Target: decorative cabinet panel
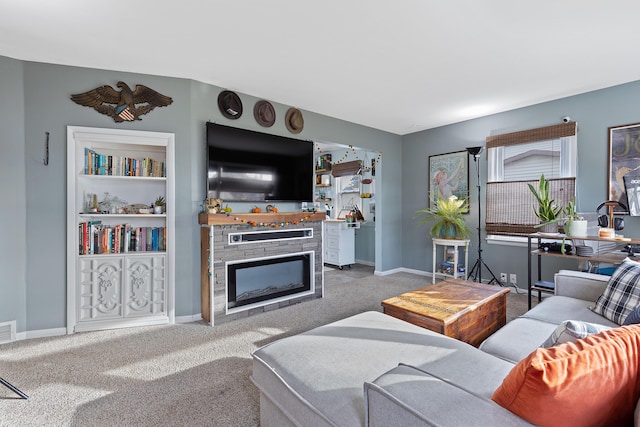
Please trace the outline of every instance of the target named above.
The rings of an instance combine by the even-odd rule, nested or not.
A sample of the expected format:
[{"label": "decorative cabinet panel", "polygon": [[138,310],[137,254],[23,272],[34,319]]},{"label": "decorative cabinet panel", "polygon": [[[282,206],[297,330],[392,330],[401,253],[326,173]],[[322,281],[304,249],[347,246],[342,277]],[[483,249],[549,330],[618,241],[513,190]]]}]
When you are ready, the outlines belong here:
[{"label": "decorative cabinet panel", "polygon": [[[67,131],[67,272],[67,333],[83,331],[169,323],[174,323],[174,263],[175,219],[174,134],[165,133],[68,126]],[[161,207],[155,214],[151,204]]]},{"label": "decorative cabinet panel", "polygon": [[[78,297],[79,305],[78,322],[89,322],[118,320],[140,316],[157,315],[166,315],[165,255],[155,256],[103,257],[82,257],[79,262],[79,293]],[[78,325],[77,330],[82,330],[84,326]]]}]

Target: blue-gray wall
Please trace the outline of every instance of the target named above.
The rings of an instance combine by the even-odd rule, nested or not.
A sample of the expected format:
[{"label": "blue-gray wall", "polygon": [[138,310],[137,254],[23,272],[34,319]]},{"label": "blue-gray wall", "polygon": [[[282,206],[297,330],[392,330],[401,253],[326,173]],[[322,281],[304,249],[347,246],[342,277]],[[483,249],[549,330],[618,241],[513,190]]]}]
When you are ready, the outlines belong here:
[{"label": "blue-gray wall", "polygon": [[[66,129],[67,125],[173,132],[176,136],[176,316],[191,316],[200,313],[200,247],[197,215],[205,195],[205,122],[209,120],[237,127],[290,136],[282,120],[289,106],[274,103],[279,121],[271,128],[262,128],[253,120],[252,107],[257,98],[240,93],[246,111],[239,120],[228,120],[219,113],[216,100],[222,88],[190,80],[29,62],[0,57],[0,122],[2,129],[0,144],[2,150],[0,192],[2,204],[0,226],[5,231],[0,246],[0,321],[17,320],[18,333],[66,327]],[[350,144],[386,153],[380,164],[382,184],[390,190],[379,199],[392,207],[400,205],[399,189],[401,180],[401,137],[388,133],[304,111],[305,127],[299,138]],[[105,84],[114,86],[119,79],[131,85],[143,84],[173,98],[172,106],[156,109],[139,121],[116,124],[110,117],[96,113],[93,109],[75,104],[69,98],[71,94],[83,92]],[[376,241],[386,244],[376,255],[376,270],[383,271],[401,267],[401,211],[395,207],[386,213],[381,208],[378,215],[385,228],[377,232]],[[43,165],[45,132],[50,132],[50,164]],[[248,212],[248,206],[237,206],[238,211]]]},{"label": "blue-gray wall", "polygon": [[[28,62],[0,57],[0,122],[2,130],[0,137],[0,227],[4,230],[0,245],[0,321],[17,320],[19,332],[64,328],[66,316],[66,203],[66,126],[71,125],[173,132],[176,138],[176,316],[198,315],[200,308],[198,211],[205,195],[204,129],[208,120],[248,129],[290,136],[281,120],[289,106],[274,103],[278,119],[272,128],[262,128],[252,119],[251,108],[258,98],[240,93],[246,113],[236,121],[226,120],[218,111],[216,98],[222,88],[189,80]],[[375,264],[377,272],[385,272],[402,267],[429,272],[431,263],[431,243],[426,227],[417,225],[413,213],[426,205],[427,167],[429,155],[462,150],[469,146],[484,145],[486,136],[499,131],[517,130],[557,123],[567,114],[579,123],[578,207],[582,211],[592,210],[607,197],[607,127],[640,122],[636,106],[640,93],[640,81],[413,134],[403,137],[305,111],[305,127],[299,138],[333,142],[383,153],[376,172],[376,191]],[[144,84],[175,99],[171,106],[157,109],[138,122],[117,124],[110,118],[69,101],[69,96],[105,84],[115,85],[119,79],[133,85]],[[518,274],[520,284],[526,284],[526,248],[483,244],[484,258],[496,274],[503,271]],[[471,160],[470,188],[472,192],[471,214],[467,219],[474,230],[477,225],[474,164]],[[640,236],[640,218],[627,218],[626,235]],[[547,277],[561,267],[576,268],[552,259],[545,263]],[[50,132],[50,165],[43,166],[45,132]],[[481,159],[481,181],[486,181],[486,159]],[[470,261],[475,261],[477,239],[473,236]],[[238,205],[236,211],[245,211],[246,206]]]},{"label": "blue-gray wall", "polygon": [[26,227],[26,192],[24,119],[23,66],[21,62],[0,56],[0,130],[0,227],[2,234],[0,241],[0,321],[16,320],[23,329],[26,322],[26,294],[27,290],[25,281],[27,264],[26,257],[27,250]]},{"label": "blue-gray wall", "polygon": [[[485,138],[492,134],[532,128],[560,123],[563,116],[569,116],[578,123],[578,152],[577,201],[580,212],[593,212],[599,204],[607,198],[608,127],[640,122],[640,116],[637,105],[640,94],[640,81],[626,84],[468,121],[408,135],[403,138],[403,150],[402,163],[404,172],[402,184],[403,204],[403,267],[426,271],[431,271],[432,248],[427,226],[418,226],[414,216],[415,211],[426,206],[428,159],[430,155],[463,150],[467,147],[485,145]],[[527,257],[526,248],[500,245],[488,245],[483,241],[483,259],[498,277],[500,272],[517,273],[519,286],[526,286],[527,270]],[[467,218],[468,225],[475,231],[477,227],[477,182],[474,161],[470,159],[471,214]],[[576,269],[576,261],[561,261],[547,256],[543,262],[545,279],[551,280],[554,272],[561,268]],[[625,217],[626,226],[622,233],[634,237],[640,236],[640,217]],[[480,174],[482,185],[482,222],[484,225],[484,193],[487,174],[486,153],[482,153],[480,161]],[[473,236],[469,255],[471,265],[477,257],[477,235]],[[483,279],[489,274],[483,269]]]}]

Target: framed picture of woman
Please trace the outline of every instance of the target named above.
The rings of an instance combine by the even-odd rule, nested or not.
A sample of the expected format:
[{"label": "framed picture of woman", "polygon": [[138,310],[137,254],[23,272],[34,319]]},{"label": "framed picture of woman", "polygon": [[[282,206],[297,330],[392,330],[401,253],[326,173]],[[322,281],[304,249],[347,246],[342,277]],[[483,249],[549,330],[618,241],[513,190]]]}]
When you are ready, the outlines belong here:
[{"label": "framed picture of woman", "polygon": [[429,205],[432,200],[445,199],[453,195],[462,200],[467,200],[469,196],[469,182],[468,151],[464,151],[454,152],[429,156],[429,180],[428,184],[429,194]]}]

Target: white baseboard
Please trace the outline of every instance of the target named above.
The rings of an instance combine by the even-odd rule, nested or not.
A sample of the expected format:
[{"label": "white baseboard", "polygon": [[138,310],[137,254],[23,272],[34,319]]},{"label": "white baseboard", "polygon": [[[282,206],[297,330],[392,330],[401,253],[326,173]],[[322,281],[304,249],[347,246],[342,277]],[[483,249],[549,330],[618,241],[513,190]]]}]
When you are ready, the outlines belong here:
[{"label": "white baseboard", "polygon": [[402,267],[401,268],[397,268],[389,270],[383,271],[375,271],[374,274],[380,276],[384,276],[396,273],[404,272],[418,275],[427,276],[431,277],[433,273],[420,270],[411,269]]},{"label": "white baseboard", "polygon": [[38,330],[22,332],[16,334],[16,338],[19,340],[37,338],[49,337],[67,335],[67,330],[64,326],[60,328],[55,328]]},{"label": "white baseboard", "polygon": [[196,313],[198,314],[183,316],[176,316],[175,319],[175,324],[190,323],[204,320],[202,318],[201,313]]}]

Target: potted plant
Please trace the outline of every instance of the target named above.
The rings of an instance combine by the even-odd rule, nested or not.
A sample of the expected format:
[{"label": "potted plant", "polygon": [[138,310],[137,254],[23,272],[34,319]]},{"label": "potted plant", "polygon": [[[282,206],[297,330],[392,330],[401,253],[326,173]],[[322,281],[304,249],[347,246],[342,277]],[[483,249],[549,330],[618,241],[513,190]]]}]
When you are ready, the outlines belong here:
[{"label": "potted plant", "polygon": [[464,239],[471,236],[471,231],[466,224],[463,217],[463,213],[468,212],[468,204],[466,200],[460,200],[453,195],[446,199],[432,199],[432,207],[419,210],[415,214],[424,217],[420,220],[420,224],[433,222],[430,232],[431,236],[437,238]]},{"label": "potted plant", "polygon": [[158,196],[154,203],[153,204],[154,213],[157,214],[162,214],[165,206],[166,204],[165,198],[162,196]]},{"label": "potted plant", "polygon": [[587,226],[588,222],[582,217],[578,214],[575,202],[575,200],[567,203],[567,205],[564,210],[565,228],[565,234],[570,235],[576,237],[587,237]]},{"label": "potted plant", "polygon": [[539,180],[537,190],[532,184],[527,184],[538,203],[538,208],[533,207],[533,212],[540,221],[540,224],[534,227],[539,228],[544,232],[557,232],[557,222],[562,219],[558,218],[563,209],[555,204],[555,200],[551,199],[549,187],[549,180],[545,179],[543,173]]}]

